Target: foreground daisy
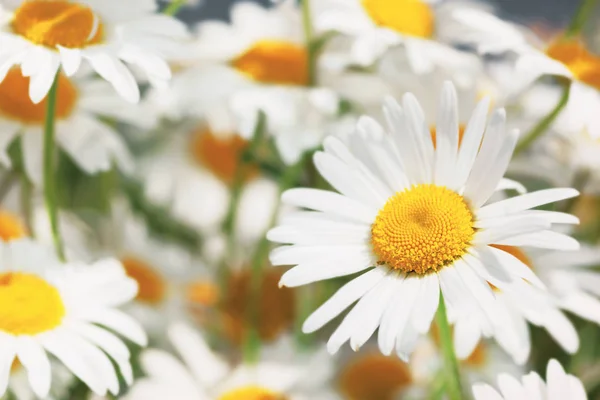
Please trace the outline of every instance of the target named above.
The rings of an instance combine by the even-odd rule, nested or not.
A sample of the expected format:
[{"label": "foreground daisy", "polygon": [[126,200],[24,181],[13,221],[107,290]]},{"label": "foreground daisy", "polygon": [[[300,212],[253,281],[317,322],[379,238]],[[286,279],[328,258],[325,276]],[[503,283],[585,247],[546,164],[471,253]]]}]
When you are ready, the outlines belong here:
[{"label": "foreground daisy", "polygon": [[147,376],[137,381],[125,398],[129,400],[157,400],[167,398],[175,398],[183,400],[297,400],[312,399],[319,400],[332,399],[328,396],[328,391],[323,392],[313,386],[317,382],[325,382],[330,375],[328,358],[317,353],[306,361],[304,357],[298,355],[285,361],[276,360],[282,356],[294,356],[289,349],[274,349],[277,353],[268,355],[272,360],[260,361],[256,365],[242,364],[232,370],[225,360],[213,353],[198,332],[185,324],[179,323],[169,327],[169,337],[183,362],[165,351],[149,349],[142,354],[141,363]]},{"label": "foreground daisy", "polygon": [[[491,336],[495,326],[503,326],[510,330],[510,321],[499,318],[494,294],[488,282],[495,279],[510,282],[526,279],[534,284],[539,281],[527,266],[512,255],[490,245],[515,241],[532,246],[557,246],[574,239],[548,230],[556,214],[531,209],[540,205],[576,196],[578,191],[571,189],[551,189],[528,194],[486,205],[505,172],[518,136],[518,132],[505,132],[505,114],[503,110],[494,111],[486,125],[489,100],[481,101],[466,127],[460,146],[455,88],[448,82],[443,88],[438,115],[435,144],[425,122],[424,114],[413,94],[404,95],[402,107],[392,99],[386,100],[384,109],[390,133],[373,120],[363,117],[347,146],[335,138],[328,138],[324,144],[325,151],[315,154],[315,166],[340,194],[316,189],[292,189],[282,195],[284,203],[316,211],[300,211],[283,218],[281,225],[268,232],[268,238],[275,242],[292,244],[274,250],[271,254],[272,265],[298,265],[283,275],[279,285],[297,286],[321,280],[363,272],[344,286],[306,320],[303,328],[306,333],[316,331],[358,300],[328,342],[330,352],[335,353],[348,339],[354,349],[360,348],[379,327],[379,347],[385,355],[394,350],[405,359],[412,351],[419,335],[427,332],[437,308],[441,290],[445,303],[455,316],[469,315],[485,327],[484,335]],[[554,239],[550,245],[546,243],[548,237]]]},{"label": "foreground daisy", "polygon": [[58,262],[53,254],[40,245],[28,240],[17,240],[0,245],[0,301],[3,305],[0,311],[0,338],[2,345],[0,356],[0,396],[6,392],[11,368],[16,359],[24,366],[32,389],[37,396],[44,398],[48,395],[51,385],[52,367],[47,352],[54,356],[94,392],[101,395],[119,392],[119,380],[113,362],[117,365],[126,382],[131,384],[133,377],[129,350],[113,331],[141,345],[146,343],[146,335],[138,324],[114,307],[132,299],[137,291],[137,284],[127,277],[118,262],[107,259],[88,266],[76,263],[65,265]]},{"label": "foreground daisy", "polygon": [[170,79],[171,72],[164,58],[172,55],[180,49],[181,41],[187,37],[185,25],[173,18],[158,14],[156,0],[144,0],[127,3],[116,0],[28,0],[11,2],[0,7],[0,57],[3,61],[0,65],[0,82],[12,66],[20,66],[24,75],[30,77],[29,95],[34,103],[39,103],[49,91],[57,71],[61,68],[69,76],[77,72],[84,59],[103,78],[110,82],[118,93],[130,102],[138,102],[140,95],[137,83],[127,63],[144,73],[152,84],[163,85]]},{"label": "foreground daisy", "polygon": [[529,399],[550,400],[559,399],[583,400],[587,399],[587,395],[581,381],[576,377],[566,373],[558,361],[553,359],[548,363],[546,375],[546,383],[536,372],[532,372],[522,377],[520,382],[510,375],[506,374],[499,375],[498,380],[499,391],[487,384],[475,384],[472,389],[475,400],[506,400]]}]

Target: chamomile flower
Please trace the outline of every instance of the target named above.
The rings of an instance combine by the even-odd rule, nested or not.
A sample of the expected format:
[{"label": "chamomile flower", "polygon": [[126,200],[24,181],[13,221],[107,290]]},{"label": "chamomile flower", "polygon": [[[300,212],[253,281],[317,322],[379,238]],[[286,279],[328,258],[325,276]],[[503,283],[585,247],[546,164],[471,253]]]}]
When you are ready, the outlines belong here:
[{"label": "chamomile flower", "polygon": [[546,383],[535,371],[523,376],[520,381],[508,374],[502,374],[498,376],[498,385],[500,390],[498,391],[488,384],[479,384],[473,385],[472,390],[475,400],[494,400],[537,399],[544,400],[563,399],[567,398],[575,400],[586,400],[587,396],[582,383],[577,377],[566,373],[558,361],[552,359],[548,364],[546,374]]},{"label": "chamomile flower", "polygon": [[170,79],[171,71],[164,58],[179,54],[183,40],[188,37],[185,26],[173,18],[156,13],[157,5],[155,0],[140,0],[124,3],[117,0],[28,0],[11,3],[0,8],[0,55],[3,61],[0,67],[0,82],[13,66],[20,66],[23,74],[30,78],[28,93],[32,101],[37,104],[45,98],[54,80],[56,73],[61,69],[69,76],[77,72],[84,59],[103,78],[109,82],[122,97],[131,102],[138,102],[140,95],[138,85],[129,67],[126,63],[143,72],[152,84],[163,85]]},{"label": "chamomile flower", "polygon": [[283,218],[282,223],[267,234],[271,241],[290,245],[275,249],[271,254],[272,265],[297,265],[283,275],[280,286],[298,286],[325,279],[362,273],[345,285],[305,321],[303,328],[306,333],[317,330],[358,300],[328,341],[328,349],[334,354],[348,339],[354,349],[360,348],[379,327],[379,348],[386,355],[394,350],[405,359],[412,351],[420,334],[428,332],[440,298],[458,315],[469,315],[485,326],[486,336],[491,336],[498,325],[511,329],[509,321],[498,317],[498,305],[488,281],[496,279],[508,282],[526,279],[534,283],[539,281],[527,266],[512,255],[490,245],[518,241],[524,245],[558,247],[577,244],[571,237],[550,231],[555,214],[531,209],[540,205],[576,196],[577,190],[560,188],[535,192],[486,205],[503,176],[518,138],[518,132],[505,132],[505,115],[503,109],[493,112],[486,127],[489,102],[486,98],[480,102],[467,125],[460,144],[455,89],[449,82],[442,91],[434,142],[418,102],[411,93],[404,96],[402,106],[390,98],[384,105],[390,133],[372,119],[362,118],[350,140],[350,148],[335,138],[325,139],[325,151],[315,154],[315,166],[339,193],[313,189],[293,189],[283,193],[282,202],[315,211],[300,211]]},{"label": "chamomile flower", "polygon": [[[130,172],[133,167],[133,161],[122,138],[110,124],[101,121],[100,117],[110,118],[140,127],[148,128],[154,124],[154,118],[148,116],[143,106],[136,107],[127,103],[114,94],[106,82],[95,79],[88,73],[69,78],[61,73],[58,77],[58,92],[56,106],[56,142],[75,162],[84,171],[91,174],[110,169],[114,161],[123,171]],[[11,68],[4,74],[4,80],[0,82],[0,162],[9,167],[10,163],[7,152],[10,145],[16,137],[20,135],[24,167],[27,174],[34,183],[41,184],[42,176],[42,157],[43,137],[46,108],[46,99],[36,105],[27,95],[30,78],[23,76],[22,71],[17,68]]]},{"label": "chamomile flower", "polygon": [[127,383],[131,383],[133,376],[129,350],[113,331],[141,345],[146,343],[145,333],[135,321],[115,308],[133,298],[138,289],[136,283],[128,278],[118,262],[108,259],[87,266],[79,263],[62,264],[43,246],[24,239],[0,245],[0,252],[2,260],[0,278],[0,294],[3,306],[0,315],[0,337],[3,343],[0,361],[0,394],[5,394],[13,361],[18,360],[26,369],[32,390],[37,396],[44,398],[48,395],[51,385],[52,367],[47,353],[53,355],[94,392],[103,396],[108,391],[114,394],[119,393],[119,380],[112,362],[115,362]]},{"label": "chamomile flower", "polygon": [[320,400],[331,399],[331,397],[322,397],[321,393],[313,388],[307,374],[310,370],[313,374],[323,370],[324,364],[328,369],[329,363],[319,354],[315,355],[317,362],[303,362],[301,356],[287,362],[275,361],[260,361],[254,365],[242,364],[234,368],[218,355],[212,352],[200,334],[185,324],[179,323],[169,327],[169,335],[172,343],[183,362],[166,352],[150,349],[142,354],[141,362],[147,376],[137,381],[126,396],[126,400],[151,400],[172,397],[183,400],[252,400],[258,398],[268,400],[288,399],[293,400],[306,400],[311,399]]}]

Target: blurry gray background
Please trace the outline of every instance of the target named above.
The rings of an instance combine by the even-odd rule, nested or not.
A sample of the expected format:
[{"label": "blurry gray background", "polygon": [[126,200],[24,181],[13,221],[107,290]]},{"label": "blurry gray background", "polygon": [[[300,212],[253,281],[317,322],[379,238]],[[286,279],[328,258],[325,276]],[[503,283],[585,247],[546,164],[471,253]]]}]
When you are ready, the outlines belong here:
[{"label": "blurry gray background", "polygon": [[[556,26],[564,25],[571,17],[580,1],[578,0],[490,0],[489,3],[498,7],[503,16],[518,21],[531,23],[550,24]],[[203,0],[204,4],[195,8],[185,8],[179,13],[179,17],[191,23],[204,19],[227,19],[229,6],[239,0]],[[270,0],[255,0],[257,3],[268,4]]]}]

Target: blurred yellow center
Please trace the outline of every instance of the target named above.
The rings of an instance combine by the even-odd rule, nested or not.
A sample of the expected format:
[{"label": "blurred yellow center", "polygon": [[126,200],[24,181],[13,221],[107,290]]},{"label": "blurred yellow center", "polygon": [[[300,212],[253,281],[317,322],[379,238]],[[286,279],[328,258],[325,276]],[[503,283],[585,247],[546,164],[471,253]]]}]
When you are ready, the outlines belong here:
[{"label": "blurred yellow center", "polygon": [[22,3],[20,7],[16,9],[12,22],[13,31],[35,44],[53,48],[60,46],[68,48],[82,48],[88,45],[101,43],[103,38],[103,27],[97,15],[88,6],[67,0],[30,0]]},{"label": "blurred yellow center", "polygon": [[308,85],[308,78],[307,59],[308,57],[306,48],[300,45],[290,42],[274,40],[261,40],[238,57],[232,63],[234,67],[254,80],[260,82],[270,84],[293,85]]},{"label": "blurred yellow center", "polygon": [[18,216],[14,214],[4,210],[0,210],[0,239],[3,241],[9,241],[15,239],[21,238],[27,235],[27,231],[25,227]]},{"label": "blurred yellow center", "polygon": [[[47,108],[46,99],[35,105],[29,97],[29,77],[22,76],[20,69],[12,68],[8,73],[5,78],[0,84],[0,116],[15,121],[25,124],[34,125],[40,125],[44,123]],[[78,92],[74,85],[63,74],[59,75],[58,92],[56,107],[56,117],[59,119],[64,119],[70,116],[76,104],[78,97]]]},{"label": "blurred yellow center", "polygon": [[433,35],[435,19],[433,11],[430,6],[421,0],[362,0],[362,4],[367,13],[374,22],[379,26],[394,30],[403,34],[420,37],[430,37]]},{"label": "blurred yellow center", "polygon": [[214,306],[218,302],[220,294],[219,288],[215,283],[207,281],[196,281],[188,284],[185,290],[186,292],[186,299],[193,305],[210,306]]},{"label": "blurred yellow center", "polygon": [[267,389],[256,386],[249,386],[229,392],[221,396],[218,400],[286,400],[287,396],[273,392]]},{"label": "blurred yellow center", "polygon": [[133,279],[138,283],[138,293],[136,298],[138,301],[154,305],[161,303],[166,295],[166,283],[164,279],[154,268],[144,261],[132,256],[126,256],[121,259],[121,262],[128,276]]},{"label": "blurred yellow center", "polygon": [[408,366],[398,358],[385,356],[380,354],[372,354],[360,358],[349,365],[340,375],[340,387],[342,392],[348,399],[357,400],[392,400],[398,398],[399,392],[411,383],[412,379]]},{"label": "blurred yellow center", "polygon": [[375,254],[379,257],[379,261],[394,269],[421,274],[437,271],[464,255],[474,235],[473,216],[463,197],[445,187],[426,184],[421,184],[397,193],[391,197],[379,212],[372,227],[372,243]]},{"label": "blurred yellow center", "polygon": [[17,272],[0,273],[0,331],[15,335],[34,335],[51,330],[60,325],[65,313],[65,308],[59,292],[56,288],[43,279],[33,274]]},{"label": "blurred yellow center", "polygon": [[[248,141],[236,134],[219,136],[206,129],[200,129],[193,134],[191,148],[193,159],[203,166],[228,185],[233,183],[239,164],[242,153],[248,145]],[[243,173],[244,180],[250,178],[256,174],[256,169],[251,168],[247,168]]]},{"label": "blurred yellow center", "polygon": [[600,90],[600,57],[591,53],[579,39],[570,39],[568,40],[559,40],[550,45],[546,52],[548,56],[564,64],[572,73],[576,79],[596,88]]}]

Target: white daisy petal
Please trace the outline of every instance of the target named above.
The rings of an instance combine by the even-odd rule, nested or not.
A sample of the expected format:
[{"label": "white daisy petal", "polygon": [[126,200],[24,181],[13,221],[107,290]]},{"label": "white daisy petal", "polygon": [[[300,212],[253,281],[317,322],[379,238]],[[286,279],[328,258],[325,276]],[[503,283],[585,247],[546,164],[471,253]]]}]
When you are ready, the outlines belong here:
[{"label": "white daisy petal", "polygon": [[471,171],[481,145],[483,135],[486,125],[487,114],[489,109],[490,100],[487,97],[480,101],[467,125],[459,151],[457,161],[455,175],[455,180],[457,187],[462,187],[467,180]]},{"label": "white daisy petal", "polygon": [[438,113],[436,127],[436,154],[435,175],[434,180],[436,184],[452,188],[456,188],[454,184],[454,178],[453,174],[456,163],[458,151],[459,123],[458,125],[458,102],[456,90],[450,82],[445,82],[442,91]]},{"label": "white daisy petal", "polygon": [[67,76],[73,76],[79,69],[81,63],[82,57],[81,51],[78,49],[72,49],[68,48],[58,45],[57,47],[59,51],[62,66],[64,71]]},{"label": "white daisy petal", "polygon": [[2,334],[0,338],[0,395],[5,395],[8,385],[9,378],[11,373],[11,368],[16,355],[17,347],[16,341],[13,337],[8,335]]},{"label": "white daisy petal", "polygon": [[27,371],[30,384],[32,389],[37,396],[44,399],[49,393],[51,381],[51,369],[50,362],[42,346],[32,337],[22,336],[17,339],[17,357]]},{"label": "white daisy petal", "polygon": [[549,203],[567,199],[578,196],[579,192],[575,189],[563,188],[554,188],[534,192],[504,200],[487,205],[481,208],[477,213],[478,219],[498,217],[526,210]]},{"label": "white daisy petal", "polygon": [[504,400],[502,396],[494,389],[490,385],[486,384],[477,384],[473,385],[472,389],[475,400]]}]

